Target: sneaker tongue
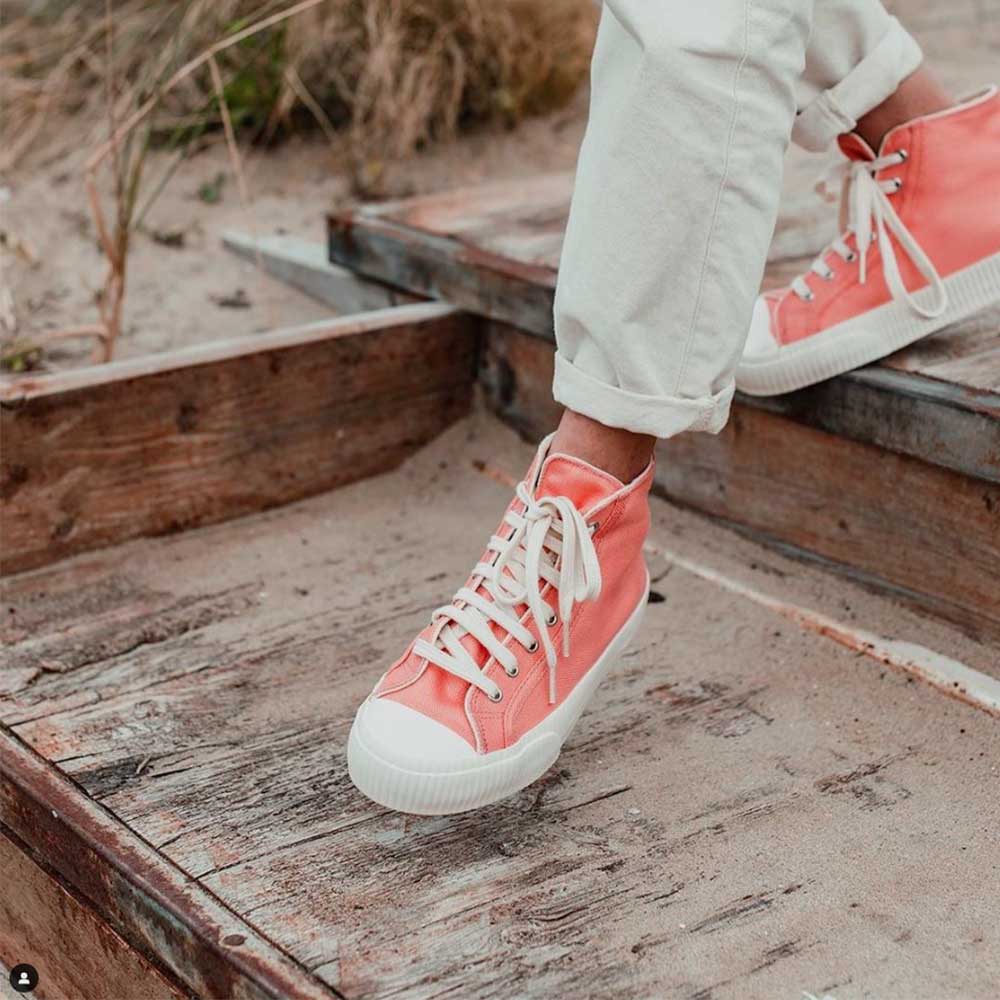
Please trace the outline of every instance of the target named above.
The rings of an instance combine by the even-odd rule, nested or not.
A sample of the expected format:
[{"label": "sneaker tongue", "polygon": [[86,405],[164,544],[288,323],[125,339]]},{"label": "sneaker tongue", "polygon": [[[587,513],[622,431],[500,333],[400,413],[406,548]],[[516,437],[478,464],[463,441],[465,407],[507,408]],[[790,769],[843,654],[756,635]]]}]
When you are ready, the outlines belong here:
[{"label": "sneaker tongue", "polygon": [[580,459],[560,453],[549,454],[544,462],[537,483],[533,492],[536,499],[548,496],[566,496],[584,515],[590,509],[623,487],[623,483],[610,474],[599,469]]},{"label": "sneaker tongue", "polygon": [[876,154],[863,138],[854,133],[848,133],[838,136],[838,144],[841,151],[850,161],[870,161],[876,159]]},{"label": "sneaker tongue", "polygon": [[[536,498],[547,496],[567,496],[583,514],[595,505],[623,487],[622,483],[613,476],[579,459],[558,453],[548,455],[543,464],[533,492]],[[465,648],[479,667],[483,667],[488,659],[488,652],[473,636],[466,634],[460,640],[461,645]],[[448,683],[455,681],[454,691],[456,699],[463,698],[468,685],[449,677]],[[427,680],[418,681],[418,685],[435,683],[434,677],[439,680],[444,673],[436,668],[429,673]],[[499,639],[503,639],[503,632],[494,624],[490,626]],[[485,597],[489,596],[485,586],[481,584],[476,591]],[[418,662],[415,655],[411,653],[413,670]],[[524,609],[522,605],[516,609],[518,615],[523,614]],[[429,637],[431,630],[429,626],[425,637]]]}]

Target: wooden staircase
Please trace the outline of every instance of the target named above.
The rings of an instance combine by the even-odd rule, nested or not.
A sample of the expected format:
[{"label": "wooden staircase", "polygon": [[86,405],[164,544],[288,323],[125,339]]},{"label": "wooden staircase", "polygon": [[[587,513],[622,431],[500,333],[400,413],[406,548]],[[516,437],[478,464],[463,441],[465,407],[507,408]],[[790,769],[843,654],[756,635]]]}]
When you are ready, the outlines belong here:
[{"label": "wooden staircase", "polygon": [[[991,894],[994,762],[987,752],[1000,702],[998,559],[1000,555],[1000,323],[988,316],[875,366],[779,400],[739,400],[723,435],[685,435],[661,447],[659,490],[753,538],[739,538],[658,499],[647,554],[657,582],[644,633],[550,775],[505,804],[444,821],[389,814],[350,787],[343,752],[352,713],[377,676],[447,596],[530,456],[523,441],[473,408],[476,392],[509,424],[531,439],[553,427],[551,304],[569,184],[562,177],[363,209],[330,221],[330,249],[277,238],[229,244],[344,313],[318,323],[75,371],[27,376],[0,385],[3,611],[0,628],[0,965],[37,964],[41,996],[117,1000],[120,996],[290,998],[706,995],[717,986],[755,997],[864,981],[865,988],[990,996],[1000,942],[981,905]],[[756,544],[756,538],[953,619],[986,643]],[[784,281],[791,262],[778,262],[769,280]]]}]

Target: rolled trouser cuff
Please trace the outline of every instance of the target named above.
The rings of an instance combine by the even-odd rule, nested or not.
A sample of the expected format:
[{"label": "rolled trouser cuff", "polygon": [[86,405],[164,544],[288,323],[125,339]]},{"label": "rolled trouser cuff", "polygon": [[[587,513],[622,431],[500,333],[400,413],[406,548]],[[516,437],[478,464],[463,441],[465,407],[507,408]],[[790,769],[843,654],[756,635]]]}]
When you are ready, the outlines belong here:
[{"label": "rolled trouser cuff", "polygon": [[583,371],[558,352],[555,356],[555,369],[553,392],[555,400],[565,407],[608,426],[663,438],[671,437],[685,431],[702,431],[718,434],[726,424],[734,391],[732,382],[715,395],[699,398],[654,396],[631,392],[605,383]]},{"label": "rolled trouser cuff", "polygon": [[902,82],[920,66],[923,56],[920,46],[895,17],[890,17],[887,31],[875,48],[836,85],[822,92],[798,113],[793,127],[792,138],[795,143],[810,151],[824,151],[839,135],[852,131],[860,118],[893,94]]}]

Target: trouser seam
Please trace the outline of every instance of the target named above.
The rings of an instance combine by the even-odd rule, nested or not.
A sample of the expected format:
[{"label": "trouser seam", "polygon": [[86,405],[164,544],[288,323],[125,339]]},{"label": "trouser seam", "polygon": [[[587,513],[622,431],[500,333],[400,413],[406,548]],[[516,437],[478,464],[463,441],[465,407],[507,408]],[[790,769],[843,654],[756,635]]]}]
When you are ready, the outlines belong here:
[{"label": "trouser seam", "polygon": [[739,84],[750,53],[751,18],[753,7],[753,0],[746,1],[744,48],[734,74],[732,93],[735,106],[728,136],[722,176],[713,211],[704,258],[699,276],[694,309],[690,326],[687,332],[684,350],[674,386],[674,394],[679,394],[686,372],[702,306],[706,278],[713,247],[724,194],[728,185],[731,154],[743,105],[739,95]]}]

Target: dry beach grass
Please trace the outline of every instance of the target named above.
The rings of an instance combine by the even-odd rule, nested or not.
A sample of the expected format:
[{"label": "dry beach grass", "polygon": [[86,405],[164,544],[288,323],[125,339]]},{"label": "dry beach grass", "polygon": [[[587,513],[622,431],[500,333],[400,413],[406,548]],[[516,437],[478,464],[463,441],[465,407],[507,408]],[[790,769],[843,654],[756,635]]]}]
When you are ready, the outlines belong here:
[{"label": "dry beach grass", "polygon": [[[107,260],[106,278],[97,295],[98,321],[22,336],[10,289],[3,357],[7,368],[34,367],[52,342],[80,337],[97,339],[96,360],[110,360],[120,334],[131,236],[183,161],[223,135],[242,202],[249,204],[250,194],[241,164],[240,146],[268,144],[294,133],[319,128],[333,145],[356,193],[371,196],[382,192],[387,166],[470,125],[509,127],[529,115],[547,112],[568,102],[586,76],[596,19],[595,6],[584,0],[312,0],[257,2],[242,0],[120,0],[88,0],[70,5],[59,0],[16,0],[8,5],[0,32],[0,86],[3,90],[1,171],[64,159],[83,176],[98,243]],[[111,171],[110,198],[100,196],[99,171]],[[150,150],[170,155],[157,157],[156,177],[147,168]]]}]

